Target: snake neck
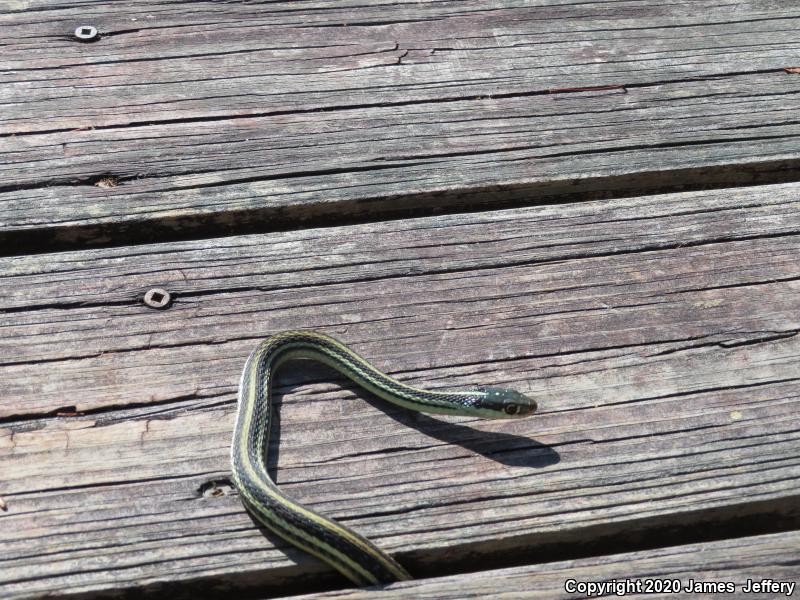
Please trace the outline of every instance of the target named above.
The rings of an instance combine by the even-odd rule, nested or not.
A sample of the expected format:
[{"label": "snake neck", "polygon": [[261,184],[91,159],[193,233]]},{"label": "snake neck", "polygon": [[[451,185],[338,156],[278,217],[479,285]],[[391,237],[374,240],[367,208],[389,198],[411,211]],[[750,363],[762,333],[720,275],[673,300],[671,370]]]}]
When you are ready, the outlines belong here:
[{"label": "snake neck", "polygon": [[[266,473],[266,457],[273,409],[271,399],[275,373],[284,362],[294,359],[309,359],[328,365],[365,389],[387,401],[411,410],[430,413],[480,416],[479,406],[486,395],[485,391],[479,389],[463,391],[434,391],[415,388],[402,383],[379,370],[362,357],[330,336],[311,331],[287,331],[270,337],[262,341],[250,355],[243,372],[239,390],[239,411],[235,432],[236,437],[246,442],[238,447],[248,451],[248,462]],[[237,458],[234,454],[234,464]]]}]

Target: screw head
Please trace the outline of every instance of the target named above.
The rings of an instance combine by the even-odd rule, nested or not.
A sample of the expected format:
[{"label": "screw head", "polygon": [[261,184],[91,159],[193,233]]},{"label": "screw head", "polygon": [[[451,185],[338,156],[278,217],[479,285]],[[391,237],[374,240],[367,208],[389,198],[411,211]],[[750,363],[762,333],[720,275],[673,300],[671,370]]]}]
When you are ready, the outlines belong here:
[{"label": "screw head", "polygon": [[171,294],[162,288],[154,288],[147,291],[144,296],[144,303],[149,307],[157,309],[164,309],[171,303]]},{"label": "screw head", "polygon": [[74,35],[77,40],[84,42],[88,42],[95,41],[99,36],[98,30],[94,26],[88,25],[83,25],[75,29]]}]

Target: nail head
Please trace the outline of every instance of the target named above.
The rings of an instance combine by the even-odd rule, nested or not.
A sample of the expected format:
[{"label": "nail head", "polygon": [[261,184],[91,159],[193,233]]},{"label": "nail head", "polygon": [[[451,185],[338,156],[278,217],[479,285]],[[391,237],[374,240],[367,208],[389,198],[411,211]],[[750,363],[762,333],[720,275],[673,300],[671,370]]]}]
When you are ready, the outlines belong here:
[{"label": "nail head", "polygon": [[162,309],[167,307],[171,301],[171,294],[162,288],[154,288],[147,291],[144,296],[144,304],[152,308]]},{"label": "nail head", "polygon": [[83,42],[90,42],[96,40],[98,37],[98,30],[94,26],[86,25],[77,27],[74,33],[75,38]]}]

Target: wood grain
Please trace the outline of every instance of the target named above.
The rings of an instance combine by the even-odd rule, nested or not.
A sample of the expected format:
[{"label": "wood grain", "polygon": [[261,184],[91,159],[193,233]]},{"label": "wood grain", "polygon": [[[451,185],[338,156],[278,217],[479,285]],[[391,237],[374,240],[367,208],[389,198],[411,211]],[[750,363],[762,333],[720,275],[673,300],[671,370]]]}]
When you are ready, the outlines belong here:
[{"label": "wood grain", "polygon": [[[616,582],[626,586],[629,579],[634,586],[641,584],[643,590],[649,585],[656,589],[666,580],[680,580],[680,593],[642,593],[625,591],[624,598],[641,599],[697,598],[770,599],[790,596],[787,592],[744,592],[754,587],[748,580],[759,583],[766,579],[793,584],[791,595],[797,594],[800,577],[800,567],[797,562],[797,549],[800,545],[800,532],[793,531],[780,534],[746,537],[720,541],[528,566],[415,581],[391,585],[383,589],[357,590],[353,589],[317,594],[312,597],[321,599],[362,600],[434,599],[439,600],[478,598],[521,599],[561,599],[586,598],[587,594],[567,593],[566,584]],[[713,593],[693,591],[695,583],[711,584],[718,583],[732,584],[735,591]],[[303,600],[313,596],[292,596],[298,600]],[[608,596],[615,596],[612,587]]]},{"label": "wood grain", "polygon": [[[0,41],[4,49],[4,69],[0,76],[0,99],[5,105],[0,132],[21,134],[49,130],[134,125],[176,120],[216,118],[304,110],[329,110],[368,104],[402,103],[619,84],[650,83],[744,72],[776,71],[796,65],[795,4],[789,0],[737,2],[736,10],[721,2],[706,2],[702,10],[679,0],[656,3],[628,0],[610,3],[598,0],[574,4],[546,0],[450,1],[430,3],[377,1],[292,3],[144,2],[133,5],[88,1],[82,4],[16,0],[0,18]],[[103,35],[98,43],[83,44],[70,39],[78,24],[95,24]]]},{"label": "wood grain", "polygon": [[[457,302],[481,291],[478,282],[509,276],[509,291],[495,305],[516,307],[515,294],[531,293],[528,303],[549,314],[580,275],[598,297],[581,300],[603,320],[615,313],[617,287],[636,283],[651,262],[678,249],[696,272],[668,284],[658,281],[641,288],[640,294],[664,293],[663,284],[696,295],[705,287],[728,285],[715,293],[730,297],[749,292],[747,284],[789,281],[797,274],[793,261],[782,257],[791,252],[800,228],[800,184],[788,184],[719,192],[697,192],[572,205],[458,215],[204,241],[0,259],[0,295],[4,304],[5,334],[0,341],[3,374],[14,402],[0,407],[0,415],[45,414],[65,405],[62,385],[69,380],[82,392],[75,404],[83,410],[128,403],[143,369],[152,369],[152,353],[191,356],[201,347],[212,356],[236,357],[228,366],[198,373],[190,360],[174,361],[155,385],[157,399],[212,393],[220,381],[237,382],[240,362],[255,339],[281,328],[336,326],[353,341],[373,339],[366,331],[405,332],[415,338],[427,312],[416,314],[429,289],[440,288],[439,314],[447,315],[450,300]],[[706,312],[694,334],[679,311],[672,316],[677,340],[711,331],[717,333],[713,310]],[[173,308],[166,312],[152,311],[141,304],[142,295],[151,287],[163,287],[176,296]],[[84,383],[84,372],[100,367],[122,385],[96,393]],[[62,364],[60,383],[50,388],[36,375],[43,365]],[[482,308],[470,309],[468,318],[487,323],[493,319],[492,297],[487,297]],[[392,349],[386,360],[402,369],[429,365],[409,363],[402,349]],[[705,259],[706,246],[738,241],[715,261]],[[538,336],[534,353],[524,337],[517,352],[548,354],[547,341]],[[485,350],[464,340],[464,358],[481,362]],[[464,335],[440,316],[430,331],[453,329],[447,336]],[[555,332],[552,344],[567,351],[565,332]],[[584,341],[576,350],[593,347],[592,337],[575,330]],[[573,260],[590,259],[587,267],[571,272]],[[594,281],[592,269],[604,269],[603,285]],[[461,279],[470,276],[477,284],[462,291]],[[545,287],[546,277],[572,282]],[[383,296],[392,292],[397,306],[387,306]],[[667,340],[662,331],[643,342]],[[791,331],[790,325],[770,324],[777,331]],[[386,349],[376,345],[374,355],[383,355]],[[717,308],[721,320],[727,318],[725,308]],[[685,270],[689,265],[672,265],[671,269]],[[106,335],[110,326],[116,329],[115,337]],[[729,289],[733,277],[740,289]],[[645,320],[649,309],[639,309]]]},{"label": "wood grain", "polygon": [[[796,2],[694,2],[511,0],[237,2],[10,0],[0,17],[0,255],[0,354],[0,598],[254,598],[329,591],[327,597],[497,597],[564,597],[563,580],[639,577],[797,579],[800,514],[800,373],[800,198]],[[542,411],[531,419],[504,421],[427,417],[388,407],[321,367],[299,362],[281,373],[272,469],[288,494],[352,526],[398,558],[419,580],[378,591],[355,591],[327,567],[256,528],[229,481],[229,448],[240,368],[256,341],[278,330],[303,327],[333,333],[403,382],[439,389],[494,383],[536,396]],[[175,298],[163,312],[144,307],[141,296],[152,287],[165,287]],[[69,37],[83,23],[99,27],[101,40],[84,45]]]},{"label": "wood grain", "polygon": [[[710,4],[701,16],[677,0],[651,6],[637,1],[584,3],[579,10],[558,4],[507,1],[485,5],[453,2],[349,5],[317,3],[302,15],[279,3],[149,3],[130,8],[89,2],[80,7],[20,4],[20,10],[0,17],[6,71],[0,72],[0,132],[4,132],[0,178],[0,241],[9,253],[40,251],[293,228],[302,220],[364,220],[422,210],[540,202],[582,194],[627,195],[692,186],[734,185],[795,179],[798,160],[798,79],[783,69],[797,57],[793,4],[779,1],[739,3],[733,16],[727,5]],[[77,44],[63,37],[78,17],[93,20],[109,35],[96,44]],[[351,19],[356,9],[361,23],[337,26]]]},{"label": "wood grain", "polygon": [[[227,484],[229,443],[239,369],[256,339],[283,328],[314,327],[338,336],[396,376],[408,382],[443,389],[476,383],[509,385],[540,398],[542,413],[531,419],[501,422],[428,418],[381,407],[320,369],[288,369],[283,381],[277,479],[291,495],[355,527],[394,554],[418,577],[489,566],[510,556],[527,563],[580,550],[599,554],[623,540],[627,547],[729,527],[791,527],[800,519],[798,401],[798,188],[797,184],[513,210],[286,233],[3,259],[4,328],[0,490],[9,511],[0,514],[0,588],[3,596],[130,593],[284,594],[294,586],[342,586],[321,564],[261,536]],[[140,293],[155,284],[177,293],[171,309],[155,312],[139,304]]]}]

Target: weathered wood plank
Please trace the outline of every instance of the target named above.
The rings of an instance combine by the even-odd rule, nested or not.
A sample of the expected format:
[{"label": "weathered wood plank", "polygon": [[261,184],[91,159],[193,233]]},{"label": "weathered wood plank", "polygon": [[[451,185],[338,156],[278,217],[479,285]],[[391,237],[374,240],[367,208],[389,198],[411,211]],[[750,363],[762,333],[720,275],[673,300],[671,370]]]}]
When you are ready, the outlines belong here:
[{"label": "weathered wood plank", "polygon": [[[393,427],[390,420],[349,395],[304,389],[305,403],[291,397],[298,410],[282,407],[283,440],[278,479],[293,495],[365,532],[423,577],[510,554],[516,557],[564,543],[598,550],[618,536],[649,537],[653,522],[706,529],[721,518],[739,524],[756,515],[776,523],[797,514],[797,382],[684,395],[680,401],[633,399],[649,408],[612,407],[548,416],[524,429],[490,424],[450,425],[418,420],[414,428]],[[225,477],[232,413],[228,397],[224,408],[175,406],[155,412],[46,422],[38,431],[17,431],[12,455],[4,456],[3,470],[15,469],[14,478],[4,474],[8,512],[2,515],[3,580],[0,585],[5,597],[141,588],[164,593],[158,584],[205,585],[209,577],[222,590],[261,587],[274,590],[300,582],[310,585],[323,578],[319,565],[279,544],[276,548],[255,529],[235,496],[212,497],[208,483]],[[722,361],[742,364],[759,357],[737,352]],[[307,423],[309,409],[323,424]],[[744,416],[736,422],[730,415],[735,406]]]},{"label": "weathered wood plank", "polygon": [[[410,210],[534,200],[577,193],[632,194],[690,186],[777,181],[792,177],[798,163],[798,78],[783,71],[797,56],[793,5],[787,1],[741,3],[732,17],[729,5],[711,4],[699,15],[684,3],[671,0],[654,7],[638,1],[584,3],[579,6],[509,1],[491,4],[441,2],[350,5],[315,3],[299,14],[283,3],[149,3],[132,7],[89,2],[81,7],[24,3],[0,19],[6,71],[0,72],[0,132],[5,132],[0,176],[0,241],[7,253],[186,237],[296,227],[298,219],[362,219]],[[101,29],[116,33],[95,44],[77,44],[63,38],[77,20],[102,16]],[[576,88],[612,85],[619,88],[575,93]],[[362,25],[339,27],[356,13]],[[94,187],[110,175],[118,187]]]},{"label": "weathered wood plank", "polygon": [[[795,595],[800,585],[800,567],[797,560],[800,543],[800,531],[758,536],[566,561],[400,583],[382,589],[358,590],[354,589],[315,594],[313,598],[351,600],[447,599],[490,598],[558,599],[587,598],[589,594],[576,592],[577,585],[591,583],[607,583],[613,586],[605,589],[605,595],[614,596],[617,589],[624,590],[624,598],[641,599],[699,598],[772,599]],[[767,579],[773,580],[779,588],[755,588]],[[676,584],[676,579],[679,584],[678,592],[654,592]],[[722,587],[708,588],[715,583],[734,586],[732,592]],[[298,600],[303,600],[313,596],[292,596]],[[704,584],[701,588],[694,587],[696,583]],[[654,591],[646,594],[648,587]]]},{"label": "weathered wood plank", "polygon": [[[374,179],[387,169],[396,175],[401,168],[425,165],[436,171],[451,170],[466,177],[462,187],[490,183],[489,169],[504,168],[502,182],[517,177],[556,179],[570,174],[563,167],[566,159],[580,161],[583,154],[602,155],[605,161],[622,152],[640,156],[639,172],[655,166],[644,154],[676,146],[689,153],[694,145],[715,145],[714,156],[704,158],[709,165],[745,160],[766,162],[787,154],[794,156],[800,129],[793,118],[800,104],[800,78],[784,73],[769,73],[658,85],[632,89],[526,97],[472,99],[444,104],[432,103],[250,118],[223,122],[211,121],[21,136],[6,140],[0,172],[0,188],[89,187],[104,173],[117,176],[120,187],[103,187],[111,197],[118,192],[127,194],[219,186],[245,181],[272,181],[271,185],[292,186],[291,181],[323,174],[349,174],[353,185],[360,182],[359,171]],[[768,141],[777,148],[745,157],[740,152]],[[693,164],[688,158],[682,163],[664,166],[664,170]],[[704,162],[695,150],[694,163]],[[480,176],[469,174],[474,169],[484,171]]]},{"label": "weathered wood plank", "polygon": [[[126,589],[155,593],[195,589],[276,591],[295,582],[335,585],[328,571],[307,557],[264,539],[224,483],[227,464],[238,371],[254,340],[283,327],[315,327],[338,335],[404,381],[444,388],[476,383],[512,385],[541,398],[542,414],[511,423],[426,418],[366,404],[363,395],[320,381],[328,372],[293,370],[285,380],[278,479],[295,497],[358,528],[401,559],[417,577],[447,572],[510,555],[523,559],[566,547],[590,548],[625,535],[631,541],[667,528],[688,534],[734,519],[740,524],[769,516],[769,526],[796,525],[800,503],[797,359],[799,351],[797,184],[765,188],[601,202],[260,236],[3,259],[4,326],[0,493],[9,509],[0,515],[0,588],[5,596],[103,592]],[[146,311],[136,300],[146,286],[158,284],[177,292],[176,302],[167,312]],[[41,414],[70,405],[88,414],[43,418]]]},{"label": "weathered wood plank", "polygon": [[[371,1],[363,2],[305,2],[300,10],[294,3],[147,2],[130,5],[97,1],[62,5],[52,2],[15,2],[0,19],[0,42],[4,50],[4,69],[0,74],[0,100],[4,105],[1,133],[12,133],[157,122],[163,120],[213,118],[384,103],[398,103],[614,84],[650,83],[723,74],[782,69],[796,64],[796,5],[790,0],[738,2],[734,12],[727,3],[707,2],[701,11],[681,0],[564,3],[559,1],[499,0],[488,4],[474,0],[427,3]],[[95,24],[105,36],[98,43],[82,44],[69,39],[77,24]]]},{"label": "weathered wood plank", "polygon": [[[674,282],[677,291],[733,277],[740,285],[789,280],[796,275],[794,260],[777,261],[770,251],[790,255],[800,228],[800,184],[757,188],[664,195],[606,203],[600,202],[390,222],[350,227],[50,255],[0,259],[0,271],[8,275],[0,284],[6,327],[0,343],[5,378],[15,402],[0,408],[0,415],[46,413],[66,404],[76,404],[82,410],[127,403],[142,372],[131,365],[150,370],[151,354],[191,355],[199,344],[213,356],[245,356],[253,339],[276,329],[297,327],[300,314],[308,327],[335,324],[365,327],[364,339],[372,339],[366,330],[418,334],[414,305],[430,286],[448,289],[456,302],[472,292],[459,292],[462,273],[476,270],[477,281],[511,266],[532,270],[527,286],[535,286],[531,303],[546,314],[572,286],[535,289],[537,278],[581,275],[592,283],[593,269],[605,268],[607,287],[588,282],[598,296],[583,302],[604,319],[617,301],[615,278],[635,277],[655,259],[641,251],[685,247],[685,260],[693,260],[694,275]],[[221,381],[236,382],[240,358],[220,371],[196,371],[189,359],[164,371],[156,396],[160,399],[212,392]],[[85,370],[102,366],[129,383],[94,394],[83,383]],[[140,299],[148,287],[164,287],[177,296],[173,309],[160,314],[144,307]],[[712,263],[704,259],[705,245],[737,240],[736,253]],[[408,308],[398,307],[391,321],[377,289],[408,295]],[[37,375],[43,364],[62,364],[60,384],[49,388]],[[706,312],[695,335],[716,331],[714,318],[727,319],[724,307]],[[594,257],[593,266],[573,274],[560,261]],[[396,348],[386,360],[405,370],[429,365],[409,363]],[[75,402],[63,402],[64,378],[71,380],[82,393]],[[690,334],[681,314],[672,316],[677,341]],[[484,350],[476,347],[462,356],[481,362]],[[116,321],[125,325],[110,339],[105,328]],[[537,354],[547,354],[546,342],[537,337]],[[442,315],[448,312],[449,295],[440,297]],[[663,329],[645,342],[668,340]],[[365,298],[354,305],[350,298],[356,288]],[[793,328],[774,322],[771,329],[784,332]],[[579,351],[591,346],[591,336],[584,336]],[[518,352],[532,354],[524,337]],[[552,342],[567,351],[561,333]],[[756,254],[741,265],[738,256],[751,252]],[[508,299],[486,309],[489,315]],[[749,293],[746,287],[725,294]],[[649,287],[663,292],[658,281]],[[514,356],[510,346],[503,355]]]},{"label": "weathered wood plank", "polygon": [[[0,210],[0,239],[11,252],[52,244],[63,247],[114,240],[155,241],[195,232],[288,226],[306,218],[363,218],[368,215],[407,213],[412,209],[527,201],[579,193],[607,194],[685,185],[705,185],[789,177],[798,160],[800,127],[793,118],[799,107],[798,78],[782,73],[666,85],[621,92],[481,100],[442,105],[430,104],[306,115],[274,116],[227,123],[215,122],[29,136],[6,140],[6,165],[0,169],[0,185],[5,187]],[[118,187],[94,185],[109,174],[118,179]]]},{"label": "weathered wood plank", "polygon": [[[178,217],[211,212],[240,212],[262,208],[278,209],[298,204],[311,208],[334,204],[335,210],[364,199],[450,189],[484,191],[500,184],[531,187],[538,182],[541,194],[576,189],[576,182],[673,170],[740,164],[758,165],[797,158],[798,125],[792,121],[800,96],[796,79],[785,74],[767,74],[590,94],[475,100],[442,105],[430,104],[303,115],[256,118],[229,123],[210,122],[121,129],[28,136],[7,140],[4,165],[0,169],[0,187],[22,190],[5,196],[3,222],[6,230]],[[118,179],[119,187],[93,186],[109,173]],[[594,183],[599,190],[610,189],[608,181]],[[656,174],[652,183],[668,179],[668,175]]]}]

